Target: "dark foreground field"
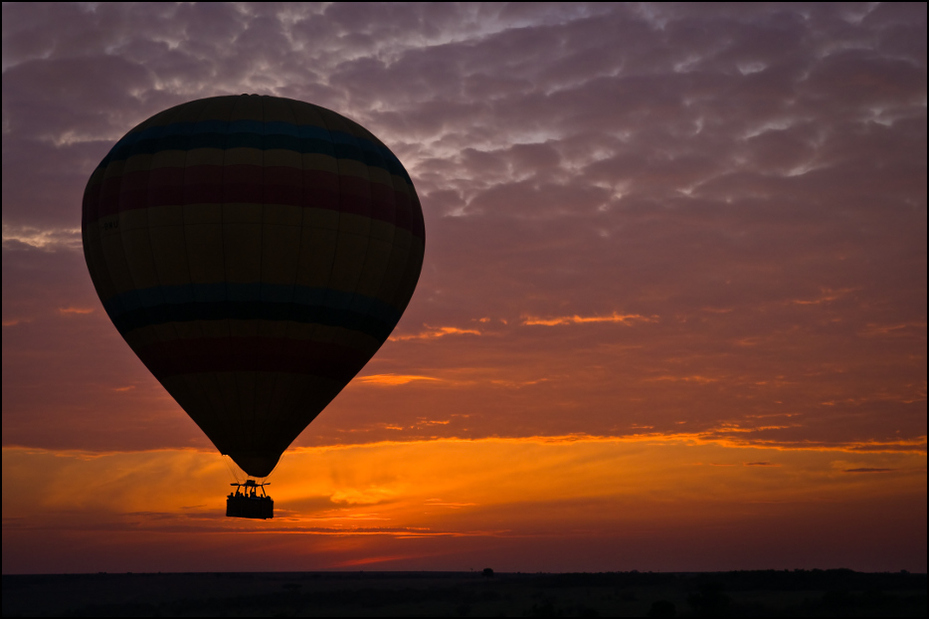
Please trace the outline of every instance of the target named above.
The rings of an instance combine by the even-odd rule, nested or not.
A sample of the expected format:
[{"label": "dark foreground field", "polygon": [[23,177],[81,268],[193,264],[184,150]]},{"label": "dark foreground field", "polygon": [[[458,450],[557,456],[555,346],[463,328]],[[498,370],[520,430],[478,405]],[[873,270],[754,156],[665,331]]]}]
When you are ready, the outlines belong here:
[{"label": "dark foreground field", "polygon": [[121,574],[49,575],[3,575],[2,580],[2,616],[511,616],[703,616],[776,617],[789,616],[918,617],[927,613],[927,574],[861,573],[845,570],[750,571],[717,573],[660,573],[494,574],[486,569],[483,573],[395,572]]}]

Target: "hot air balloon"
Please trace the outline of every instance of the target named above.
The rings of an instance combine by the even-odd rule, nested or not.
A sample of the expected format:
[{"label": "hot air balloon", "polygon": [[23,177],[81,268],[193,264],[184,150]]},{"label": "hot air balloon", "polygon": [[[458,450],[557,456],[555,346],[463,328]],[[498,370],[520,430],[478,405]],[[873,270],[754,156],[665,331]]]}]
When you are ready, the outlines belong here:
[{"label": "hot air balloon", "polygon": [[[93,172],[84,192],[82,226],[84,254],[93,283],[111,321],[138,357],[223,454],[230,456],[250,477],[268,477],[287,447],[366,364],[391,333],[411,298],[422,268],[425,236],[422,209],[409,176],[395,155],[364,127],[334,112],[305,102],[271,96],[243,95],[200,99],[172,107],[139,124],[119,140]],[[242,496],[255,495],[255,480]]]}]

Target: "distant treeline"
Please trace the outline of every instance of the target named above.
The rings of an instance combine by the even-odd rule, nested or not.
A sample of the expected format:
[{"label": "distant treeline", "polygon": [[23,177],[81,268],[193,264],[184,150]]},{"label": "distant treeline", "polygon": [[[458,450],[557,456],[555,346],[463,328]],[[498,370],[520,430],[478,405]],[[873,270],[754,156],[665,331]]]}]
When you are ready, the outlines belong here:
[{"label": "distant treeline", "polygon": [[927,589],[927,574],[906,572],[874,573],[858,572],[848,569],[809,570],[797,569],[793,570],[764,570],[686,573],[672,572],[620,572],[540,574],[533,577],[540,586],[555,588],[584,586],[605,587],[609,586],[618,587],[652,586],[666,584],[687,584],[696,589],[709,584],[720,584],[728,591],[768,590],[791,591],[816,590],[863,590],[867,589],[894,590]]},{"label": "distant treeline", "polygon": [[926,573],[863,573],[845,569],[823,570],[773,570],[700,573],[621,572],[601,573],[500,573],[488,568],[468,573],[413,572],[204,573],[155,574],[3,575],[3,616],[77,616],[100,617],[163,616],[303,616],[307,615],[402,616],[510,616],[793,617],[926,616],[927,580]]}]

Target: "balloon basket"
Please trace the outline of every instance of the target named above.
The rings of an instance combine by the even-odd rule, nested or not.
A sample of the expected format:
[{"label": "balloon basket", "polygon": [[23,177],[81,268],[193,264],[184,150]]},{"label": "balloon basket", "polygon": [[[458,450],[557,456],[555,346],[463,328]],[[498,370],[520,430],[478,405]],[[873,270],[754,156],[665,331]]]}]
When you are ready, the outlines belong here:
[{"label": "balloon basket", "polygon": [[236,491],[227,495],[226,516],[231,517],[259,519],[268,519],[273,518],[273,500],[267,494],[264,488],[268,483],[259,483],[250,479],[242,483],[233,483],[229,485],[236,486]]}]

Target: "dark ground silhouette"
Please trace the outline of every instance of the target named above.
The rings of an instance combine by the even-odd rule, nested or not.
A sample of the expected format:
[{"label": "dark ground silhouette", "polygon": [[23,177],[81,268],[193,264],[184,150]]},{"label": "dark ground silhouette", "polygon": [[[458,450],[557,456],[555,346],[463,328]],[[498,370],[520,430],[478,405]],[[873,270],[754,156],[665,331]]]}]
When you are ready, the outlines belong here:
[{"label": "dark ground silhouette", "polygon": [[2,576],[2,616],[514,616],[628,616],[849,617],[868,616],[925,617],[927,608],[927,574],[863,573],[846,570],[745,571],[710,573],[642,573],[638,572],[539,574],[502,573],[487,569],[470,573],[413,572],[206,573],[158,574],[8,575]]}]

